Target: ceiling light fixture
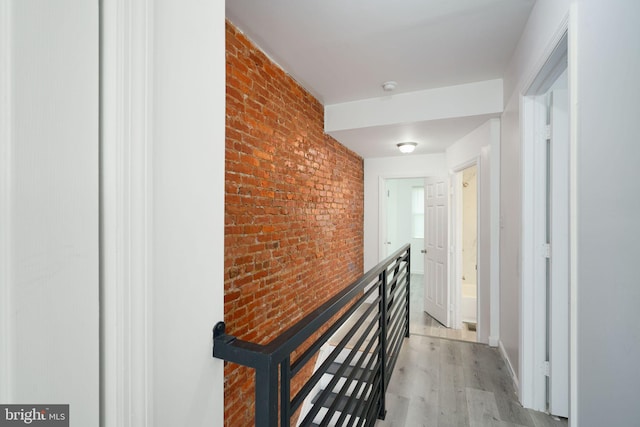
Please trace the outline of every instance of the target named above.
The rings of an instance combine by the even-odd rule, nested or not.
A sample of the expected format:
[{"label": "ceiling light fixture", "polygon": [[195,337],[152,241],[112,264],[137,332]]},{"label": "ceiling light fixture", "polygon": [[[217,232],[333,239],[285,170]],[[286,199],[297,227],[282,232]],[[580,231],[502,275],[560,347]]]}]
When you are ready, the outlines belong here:
[{"label": "ceiling light fixture", "polygon": [[384,82],[382,85],[383,90],[388,92],[391,91],[395,90],[397,86],[397,82],[393,81],[386,81],[388,82]]},{"label": "ceiling light fixture", "polygon": [[401,152],[407,154],[413,152],[417,145],[417,143],[415,142],[401,142],[403,143],[398,143],[397,146],[400,151]]}]

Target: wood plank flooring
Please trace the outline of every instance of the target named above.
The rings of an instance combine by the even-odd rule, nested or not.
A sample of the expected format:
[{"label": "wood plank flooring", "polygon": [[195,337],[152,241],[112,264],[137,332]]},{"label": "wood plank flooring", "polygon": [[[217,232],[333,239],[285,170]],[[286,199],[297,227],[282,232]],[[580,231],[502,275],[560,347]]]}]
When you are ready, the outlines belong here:
[{"label": "wood plank flooring", "polygon": [[388,389],[387,398],[387,419],[377,421],[376,427],[462,427],[509,426],[522,427],[567,427],[567,419],[557,419],[544,413],[524,409],[520,404],[507,367],[497,349],[476,342],[475,331],[447,329],[423,311],[423,284],[421,275],[412,275],[410,328],[411,337],[405,340]]},{"label": "wood plank flooring", "polygon": [[[567,419],[560,420],[543,413],[525,409],[519,403],[508,369],[497,349],[476,342],[475,331],[456,331],[444,327],[423,311],[422,275],[412,275],[410,330],[412,337],[405,339],[387,393],[387,418],[376,422],[376,427],[462,427],[509,426],[522,427],[567,427]],[[336,345],[359,316],[357,315],[329,341],[332,345]],[[364,305],[357,311],[361,315],[369,305]]]},{"label": "wood plank flooring", "polygon": [[377,421],[376,427],[417,427],[421,426],[454,427],[470,426],[474,427],[495,426],[558,427],[567,426],[567,420],[556,419],[546,414],[526,409],[520,405],[506,366],[497,350],[482,344],[458,341],[435,337],[412,335],[404,343],[388,388],[387,399],[387,419]]}]

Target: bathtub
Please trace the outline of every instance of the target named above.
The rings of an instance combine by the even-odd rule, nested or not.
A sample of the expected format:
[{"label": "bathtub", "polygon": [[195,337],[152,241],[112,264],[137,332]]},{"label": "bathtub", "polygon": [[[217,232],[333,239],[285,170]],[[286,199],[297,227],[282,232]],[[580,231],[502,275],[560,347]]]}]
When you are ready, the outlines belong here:
[{"label": "bathtub", "polygon": [[477,293],[477,287],[475,283],[462,283],[461,296],[461,321],[466,322],[477,323],[477,301],[476,297]]}]

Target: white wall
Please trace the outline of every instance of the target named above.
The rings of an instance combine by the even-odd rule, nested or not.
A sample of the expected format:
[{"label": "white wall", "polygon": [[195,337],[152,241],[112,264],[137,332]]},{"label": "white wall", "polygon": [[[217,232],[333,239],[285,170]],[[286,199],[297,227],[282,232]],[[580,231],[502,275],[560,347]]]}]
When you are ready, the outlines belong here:
[{"label": "white wall", "polygon": [[325,106],[325,132],[332,134],[337,131],[387,125],[490,114],[497,114],[502,111],[503,83],[501,79],[494,79],[485,81],[386,96]]},{"label": "white wall", "polygon": [[0,342],[0,402],[26,404],[69,404],[74,425],[99,426],[99,314],[98,151],[98,57],[98,3],[79,0],[31,0],[5,1],[0,6],[0,133],[0,246]]},{"label": "white wall", "polygon": [[516,376],[519,377],[520,339],[521,251],[522,205],[521,152],[520,95],[531,83],[546,60],[546,54],[562,30],[568,16],[569,0],[538,0],[534,6],[521,39],[510,62],[504,81],[505,108],[501,118],[500,199],[500,343]]},{"label": "white wall", "polygon": [[432,176],[447,176],[445,154],[418,155],[397,157],[365,159],[364,164],[364,267],[366,272],[380,262],[379,251],[384,236],[380,236],[379,230],[380,206],[379,196],[385,192],[380,189],[381,178],[408,178]]},{"label": "white wall", "polygon": [[480,154],[482,147],[490,145],[492,138],[492,123],[499,119],[493,119],[486,122],[450,146],[446,152],[446,160],[448,169],[451,170],[457,169],[466,164],[477,159]]},{"label": "white wall", "polygon": [[640,258],[640,223],[637,218],[640,210],[640,176],[638,172],[640,124],[640,86],[638,79],[640,72],[640,3],[635,1],[615,0],[604,2],[596,0],[572,1],[572,19],[570,23],[570,78],[572,105],[576,112],[573,123],[572,154],[574,161],[572,185],[575,240],[571,249],[575,260],[572,271],[573,304],[576,311],[573,356],[578,359],[573,374],[578,381],[571,386],[577,400],[577,407],[572,408],[571,424],[585,427],[609,425],[637,425],[640,415],[640,406],[637,398],[640,394],[640,370],[637,363],[640,358],[640,288],[636,267]]},{"label": "white wall", "polygon": [[[223,362],[212,358],[212,328],[223,316],[225,33],[224,2],[154,0],[150,2],[63,0],[0,1],[0,347],[0,403],[71,403],[71,425],[94,426],[182,425],[223,426]],[[102,225],[99,230],[99,197],[101,193]],[[99,17],[105,18],[99,39]],[[104,273],[99,275],[99,250]],[[131,292],[127,295],[112,295],[121,290]],[[102,143],[102,165],[98,155]],[[102,187],[97,181],[102,171]]]}]

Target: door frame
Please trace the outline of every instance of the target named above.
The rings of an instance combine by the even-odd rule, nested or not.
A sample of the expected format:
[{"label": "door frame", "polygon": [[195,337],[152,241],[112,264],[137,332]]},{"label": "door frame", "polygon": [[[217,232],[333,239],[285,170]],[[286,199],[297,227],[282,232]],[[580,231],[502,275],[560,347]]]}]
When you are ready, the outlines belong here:
[{"label": "door frame", "polygon": [[[449,169],[450,182],[455,182],[455,175],[474,164],[477,168],[477,244],[478,250],[477,269],[477,341],[494,347],[498,347],[499,325],[499,295],[497,257],[498,248],[492,244],[498,240],[498,227],[497,210],[493,208],[493,203],[498,203],[497,197],[491,195],[499,193],[499,189],[494,186],[498,166],[497,162],[492,162],[492,157],[499,152],[499,141],[492,138],[490,145],[480,149],[478,154]],[[456,326],[460,322],[461,290],[456,282],[460,277],[456,259],[458,255],[456,247],[458,243],[455,234],[455,229],[462,222],[457,213],[456,203],[458,186],[451,186],[451,203],[450,226],[452,243],[450,276],[450,287],[452,294],[453,312],[456,318]],[[494,130],[497,135],[499,123],[495,122]]]},{"label": "door frame", "polygon": [[[384,195],[387,216],[385,220],[383,238],[383,252],[380,256],[381,261],[396,251],[403,245],[407,243],[411,244],[414,249],[411,256],[411,273],[419,275],[424,275],[424,259],[420,260],[420,254],[419,250],[424,243],[424,232],[421,238],[413,235],[413,225],[401,232],[402,224],[406,222],[408,213],[412,212],[413,206],[412,195],[405,192],[412,192],[413,188],[420,188],[424,189],[424,178],[389,178],[384,181],[385,191]],[[394,207],[399,208],[395,211],[402,217],[397,218],[393,218]],[[396,235],[391,232],[396,231]]]},{"label": "door frame", "polygon": [[[224,315],[224,123],[225,101],[224,56],[225,23],[224,2],[176,4],[167,0],[128,2],[124,0],[102,0],[100,6],[100,135],[100,223],[101,281],[100,338],[100,411],[94,414],[102,427],[153,425],[155,417],[175,426],[177,417],[186,424],[223,425],[223,361],[211,358],[211,329]],[[10,75],[12,21],[11,2],[0,2],[0,191],[0,310],[8,305],[11,253],[5,229],[10,231],[11,161],[11,122]],[[9,378],[7,340],[0,338],[0,378]],[[10,309],[0,312],[0,334],[12,330]],[[11,403],[10,382],[0,381],[0,402]],[[162,180],[153,181],[153,166],[162,171]],[[174,316],[166,316],[171,306]],[[174,143],[182,138],[186,143]]]},{"label": "door frame", "polygon": [[153,424],[153,312],[152,308],[153,244],[153,168],[152,107],[153,47],[152,8],[147,1],[135,6],[128,5],[122,0],[112,0],[101,3],[101,114],[101,182],[100,186],[101,208],[101,373],[101,416],[105,427]]},{"label": "door frame", "polygon": [[484,308],[481,303],[481,294],[480,289],[481,281],[480,272],[481,268],[480,261],[480,203],[481,199],[480,170],[480,157],[477,156],[451,169],[449,174],[450,192],[450,263],[450,277],[449,281],[450,293],[450,303],[453,304],[451,323],[455,329],[462,329],[461,306],[462,260],[462,210],[461,173],[469,167],[476,166],[477,180],[477,200],[476,204],[477,234],[476,247],[478,256],[477,263],[476,296],[477,330],[476,335],[479,339],[482,326],[481,312]]},{"label": "door frame", "polygon": [[378,263],[386,258],[386,250],[385,245],[387,226],[387,198],[385,194],[385,181],[392,179],[423,179],[428,177],[421,173],[413,173],[397,175],[399,174],[380,175],[378,178],[378,222],[379,220],[378,229]]},{"label": "door frame", "polygon": [[[532,78],[520,98],[522,123],[522,230],[520,311],[519,392],[520,400],[524,407],[546,412],[547,397],[545,369],[546,353],[546,260],[543,254],[545,243],[541,237],[545,235],[546,219],[546,185],[539,184],[546,181],[546,144],[541,143],[546,122],[546,105],[541,96],[547,91],[566,68],[561,62],[566,60],[568,49],[568,20],[565,20],[549,49],[544,61]],[[574,363],[574,355],[570,354],[570,370]]]},{"label": "door frame", "polygon": [[[224,75],[225,1],[206,3],[189,0],[183,4],[162,0],[131,2],[124,0],[102,0],[101,5],[101,213],[102,288],[101,293],[101,427],[154,425],[158,419],[174,426],[179,418],[185,424],[223,425],[224,362],[211,357],[211,331],[216,322],[224,319],[224,224],[225,80]],[[184,144],[174,143],[182,137]]]},{"label": "door frame", "polygon": [[569,210],[569,126],[568,72],[565,67],[565,71],[554,83],[550,97],[551,101],[549,115],[551,122],[551,137],[549,170],[550,180],[549,204],[550,214],[548,227],[553,251],[549,267],[549,295],[548,318],[551,326],[548,330],[548,348],[550,364],[549,390],[547,399],[549,412],[553,415],[568,417],[569,367],[569,316],[568,312],[569,302],[569,240],[566,232],[569,228],[570,221]]},{"label": "door frame", "polygon": [[[386,188],[385,181],[393,179],[426,179],[425,175],[421,173],[410,173],[406,174],[386,174],[378,176],[378,262],[383,261],[386,257],[386,249],[385,244],[387,233],[387,198],[385,192]],[[368,300],[368,302],[372,302],[375,298],[373,294]]]}]

